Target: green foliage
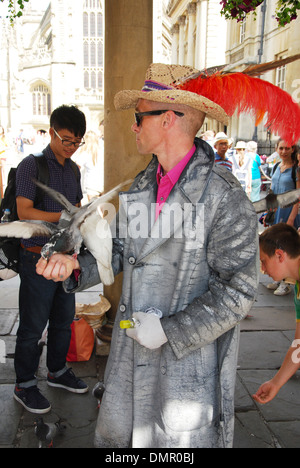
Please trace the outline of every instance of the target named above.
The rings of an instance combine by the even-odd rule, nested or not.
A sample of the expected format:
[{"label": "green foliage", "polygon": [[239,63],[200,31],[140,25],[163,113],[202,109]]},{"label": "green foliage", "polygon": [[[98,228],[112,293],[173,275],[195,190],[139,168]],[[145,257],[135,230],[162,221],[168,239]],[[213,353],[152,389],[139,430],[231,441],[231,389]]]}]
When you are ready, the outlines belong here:
[{"label": "green foliage", "polygon": [[16,18],[20,17],[23,15],[23,11],[25,2],[29,2],[29,0],[17,0],[17,4],[16,7],[13,0],[0,0],[3,3],[8,1],[7,8],[7,13],[6,18],[9,18],[11,24],[13,25]]},{"label": "green foliage", "polygon": [[[221,13],[227,19],[234,19],[238,21],[242,21],[250,11],[256,14],[256,10],[263,2],[263,0],[221,0],[220,4],[222,5]],[[275,18],[278,22],[278,25],[283,27],[284,26],[297,18],[298,12],[300,9],[300,0],[278,0],[276,9],[275,14]]]},{"label": "green foliage", "polygon": [[284,26],[297,18],[297,10],[300,10],[300,1],[294,0],[279,0],[277,4],[276,13],[276,18],[280,26]]},{"label": "green foliage", "polygon": [[247,13],[254,11],[259,5],[263,3],[263,0],[223,0],[219,3],[222,5],[221,14],[225,16],[226,19],[236,19],[237,21],[241,21],[245,18]]}]

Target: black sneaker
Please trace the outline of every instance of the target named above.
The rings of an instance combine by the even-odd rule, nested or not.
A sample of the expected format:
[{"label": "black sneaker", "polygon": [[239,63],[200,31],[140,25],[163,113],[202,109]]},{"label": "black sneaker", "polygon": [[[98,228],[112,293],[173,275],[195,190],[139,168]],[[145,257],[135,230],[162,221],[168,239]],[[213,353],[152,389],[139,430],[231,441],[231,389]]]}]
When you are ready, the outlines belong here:
[{"label": "black sneaker", "polygon": [[14,392],[14,399],[20,403],[26,410],[32,413],[39,414],[43,414],[48,412],[51,410],[51,406],[49,402],[40,392],[37,386],[27,387],[29,388],[21,388],[16,384]]},{"label": "black sneaker", "polygon": [[76,377],[70,367],[66,372],[65,372],[59,377],[53,377],[48,373],[47,381],[48,385],[53,387],[62,388],[74,393],[80,394],[88,392],[89,388],[81,379]]}]

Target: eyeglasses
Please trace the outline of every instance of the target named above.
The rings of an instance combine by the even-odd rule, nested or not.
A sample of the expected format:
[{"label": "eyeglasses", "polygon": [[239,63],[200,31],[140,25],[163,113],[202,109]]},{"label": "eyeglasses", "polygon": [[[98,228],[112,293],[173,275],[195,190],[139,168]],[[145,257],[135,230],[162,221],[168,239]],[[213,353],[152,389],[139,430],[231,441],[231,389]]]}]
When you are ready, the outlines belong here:
[{"label": "eyeglasses", "polygon": [[71,147],[73,144],[76,149],[84,145],[85,143],[84,141],[80,142],[80,143],[62,139],[55,129],[52,127],[56,135],[58,136],[61,141],[63,146],[67,147]]},{"label": "eyeglasses", "polygon": [[[142,119],[145,115],[146,116],[160,115],[169,111],[170,110],[155,110],[151,111],[135,113],[135,120],[138,127],[141,125]],[[173,112],[178,116],[182,117],[183,115],[184,117],[184,113],[176,111],[171,111]]]}]

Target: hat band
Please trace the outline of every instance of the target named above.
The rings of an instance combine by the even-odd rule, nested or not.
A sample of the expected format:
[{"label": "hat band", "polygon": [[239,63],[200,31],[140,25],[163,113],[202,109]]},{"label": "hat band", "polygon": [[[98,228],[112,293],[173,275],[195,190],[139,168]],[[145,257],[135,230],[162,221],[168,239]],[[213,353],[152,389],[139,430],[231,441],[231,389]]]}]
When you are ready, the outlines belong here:
[{"label": "hat band", "polygon": [[142,91],[147,92],[165,90],[173,90],[174,88],[152,80],[146,80],[144,86],[142,89]]}]

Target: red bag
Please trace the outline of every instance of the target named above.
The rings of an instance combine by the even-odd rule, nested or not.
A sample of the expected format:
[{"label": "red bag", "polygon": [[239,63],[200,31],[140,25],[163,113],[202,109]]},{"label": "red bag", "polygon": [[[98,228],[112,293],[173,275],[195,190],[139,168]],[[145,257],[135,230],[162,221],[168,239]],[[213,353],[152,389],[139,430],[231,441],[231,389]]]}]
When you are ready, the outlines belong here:
[{"label": "red bag", "polygon": [[95,340],[94,331],[87,322],[83,319],[74,319],[71,325],[71,330],[72,332],[70,345],[68,353],[66,359],[69,362],[73,362],[88,361],[90,358],[93,351],[94,345]]}]

